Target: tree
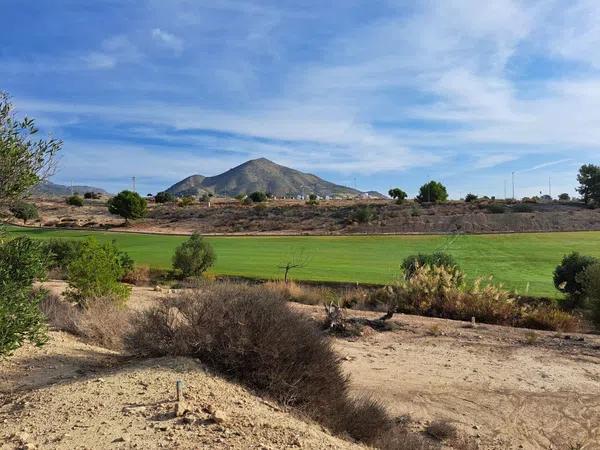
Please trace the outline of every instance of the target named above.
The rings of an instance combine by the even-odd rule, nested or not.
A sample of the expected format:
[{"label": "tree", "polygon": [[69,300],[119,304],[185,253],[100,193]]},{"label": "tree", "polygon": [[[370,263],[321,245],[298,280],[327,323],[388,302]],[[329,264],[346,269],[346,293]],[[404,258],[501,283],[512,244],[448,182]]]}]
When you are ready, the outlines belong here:
[{"label": "tree", "polygon": [[83,198],[78,195],[73,195],[68,197],[67,196],[66,203],[71,206],[82,207],[84,204]]},{"label": "tree", "polygon": [[158,203],[170,203],[175,201],[176,199],[174,195],[168,192],[158,192],[154,198],[155,202]]},{"label": "tree", "polygon": [[600,203],[600,167],[592,164],[582,165],[576,180],[581,184],[576,190],[583,196],[584,203],[588,203],[593,202],[597,204]]},{"label": "tree", "polygon": [[126,190],[124,190],[117,195],[111,198],[108,202],[108,209],[111,214],[119,215],[124,218],[126,223],[130,220],[141,218],[145,216],[147,211],[147,203],[145,199],[141,197],[138,193]]},{"label": "tree", "polygon": [[561,193],[558,197],[559,200],[562,201],[569,201],[570,199],[570,197],[568,193]]},{"label": "tree", "polygon": [[33,139],[38,132],[33,119],[26,117],[21,120],[16,118],[8,94],[0,92],[0,203],[9,202],[24,195],[29,189],[53,174],[55,166],[55,158],[62,146],[62,141],[56,139],[38,140]]},{"label": "tree", "polygon": [[292,269],[303,268],[308,264],[308,258],[305,256],[303,251],[292,254],[287,260],[281,263],[278,267],[279,269],[284,270],[284,281],[287,285],[288,281],[289,273]]},{"label": "tree", "polygon": [[425,184],[420,188],[419,194],[416,199],[419,203],[427,202],[440,203],[445,202],[448,198],[448,194],[445,186],[439,182],[434,181],[432,180]]},{"label": "tree", "polygon": [[267,201],[267,197],[265,193],[263,192],[257,191],[248,195],[248,199],[249,198],[255,203],[261,203]]},{"label": "tree", "polygon": [[474,194],[470,193],[468,193],[465,197],[465,202],[469,203],[472,202],[476,201],[478,198],[478,196]]},{"label": "tree", "polygon": [[577,276],[577,281],[581,283],[585,297],[586,303],[586,307],[590,309],[592,321],[600,328],[600,264],[596,263],[588,266]]},{"label": "tree", "polygon": [[560,291],[568,295],[569,297],[567,306],[574,308],[582,306],[583,294],[583,287],[578,277],[588,266],[598,263],[600,261],[592,256],[581,255],[577,252],[572,253],[564,256],[560,264],[556,268],[554,272],[553,279],[555,287]]},{"label": "tree", "polygon": [[39,216],[37,208],[34,204],[22,201],[18,201],[13,204],[10,208],[11,213],[17,218],[24,221],[22,222],[26,225],[27,221],[37,219]]},{"label": "tree", "polygon": [[212,247],[208,242],[206,242],[200,234],[194,233],[189,239],[185,241],[176,249],[172,262],[174,268],[180,271],[184,277],[197,276],[201,275],[216,262],[216,256]]},{"label": "tree", "polygon": [[69,264],[67,268],[67,279],[69,286],[66,296],[84,307],[88,302],[100,298],[109,298],[117,302],[124,302],[129,296],[131,289],[119,281],[125,273],[124,260],[124,255],[113,242],[99,243],[95,238],[89,238],[78,248],[79,252]]},{"label": "tree", "polygon": [[34,291],[33,286],[34,280],[44,278],[46,268],[46,258],[39,242],[28,238],[23,237],[5,241],[0,241],[0,357],[7,356],[20,347],[26,340],[40,346],[47,341],[45,319],[38,306],[44,294],[40,291]]},{"label": "tree", "polygon": [[398,204],[402,204],[407,197],[407,193],[402,190],[398,188],[392,188],[394,189],[390,189],[388,193],[390,197],[391,197],[396,200],[397,205]]}]

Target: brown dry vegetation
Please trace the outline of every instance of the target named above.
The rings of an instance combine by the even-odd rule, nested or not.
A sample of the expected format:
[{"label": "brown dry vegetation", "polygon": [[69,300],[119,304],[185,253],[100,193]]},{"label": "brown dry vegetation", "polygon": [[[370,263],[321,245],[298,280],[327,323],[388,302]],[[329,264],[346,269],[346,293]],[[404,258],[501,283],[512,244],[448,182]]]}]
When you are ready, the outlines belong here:
[{"label": "brown dry vegetation", "polygon": [[[491,214],[486,201],[475,203],[454,202],[424,207],[409,202],[401,206],[386,200],[373,200],[365,201],[351,200],[322,202],[318,205],[308,205],[298,201],[275,200],[261,206],[244,206],[232,200],[214,201],[209,209],[206,204],[196,204],[186,207],[166,204],[160,205],[151,204],[148,218],[136,222],[128,230],[168,233],[188,233],[195,231],[205,234],[350,234],[375,233],[438,233],[459,232],[472,233],[550,231],[600,230],[600,210],[589,210],[577,204],[554,203],[550,204],[531,204],[532,212],[519,213],[509,210],[502,214]],[[88,201],[84,207],[78,208],[66,205],[62,199],[35,200],[41,216],[38,226],[100,228],[122,225],[122,219],[108,214],[106,207],[101,201]],[[370,209],[371,220],[360,224],[356,217],[359,210],[367,205]]]}]

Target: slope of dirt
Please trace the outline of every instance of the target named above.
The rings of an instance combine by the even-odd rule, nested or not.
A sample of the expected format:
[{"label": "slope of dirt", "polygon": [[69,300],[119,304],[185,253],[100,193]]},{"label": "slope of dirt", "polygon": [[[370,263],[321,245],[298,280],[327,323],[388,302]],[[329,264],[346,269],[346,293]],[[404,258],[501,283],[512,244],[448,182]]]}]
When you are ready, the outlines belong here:
[{"label": "slope of dirt", "polygon": [[[380,333],[368,332],[358,340],[336,339],[336,348],[343,357],[345,370],[350,374],[355,393],[366,392],[381,400],[394,414],[410,414],[413,420],[423,425],[432,420],[447,419],[467,435],[474,437],[482,449],[600,449],[600,336],[582,335],[567,335],[488,325],[469,328],[464,322],[400,315],[395,320],[398,331]],[[369,316],[368,313],[352,312],[351,315]]]},{"label": "slope of dirt", "polygon": [[[409,204],[399,205],[383,200],[373,200],[367,203],[354,201],[328,201],[316,206],[306,205],[302,202],[275,200],[259,206],[243,206],[238,203],[222,199],[214,201],[210,208],[205,204],[197,204],[184,208],[173,205],[150,205],[149,216],[127,228],[119,227],[124,222],[121,218],[110,215],[102,201],[92,201],[80,208],[68,206],[61,200],[48,199],[36,201],[40,214],[40,220],[32,225],[39,226],[100,229],[112,227],[124,231],[186,234],[196,231],[206,234],[311,234],[315,235],[430,233],[475,233],[569,231],[600,230],[600,209],[590,210],[575,204],[533,204],[531,212],[522,213],[514,212],[509,208],[502,214],[493,214],[488,211],[486,204],[452,203],[422,207]],[[370,210],[368,223],[358,223],[357,216],[367,205]]]},{"label": "slope of dirt", "polygon": [[[201,448],[262,449],[306,448],[311,449],[348,449],[361,447],[334,437],[318,425],[301,420],[241,387],[212,374],[196,361],[188,358],[164,358],[116,363],[112,360],[112,368],[102,367],[111,357],[106,351],[82,344],[75,339],[61,333],[52,332],[50,342],[43,350],[27,346],[19,350],[6,368],[4,361],[0,369],[2,380],[0,391],[0,449],[87,449],[130,448],[151,449],[160,448],[197,449]],[[176,417],[176,383],[183,380],[186,414]],[[29,375],[32,369],[38,376]]]}]

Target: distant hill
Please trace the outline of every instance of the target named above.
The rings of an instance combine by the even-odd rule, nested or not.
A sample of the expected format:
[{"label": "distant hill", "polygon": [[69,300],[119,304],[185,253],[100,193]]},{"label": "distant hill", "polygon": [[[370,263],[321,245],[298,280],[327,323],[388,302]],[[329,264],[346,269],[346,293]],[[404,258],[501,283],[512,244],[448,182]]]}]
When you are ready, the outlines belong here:
[{"label": "distant hill", "polygon": [[34,187],[31,191],[31,195],[36,196],[67,196],[71,195],[71,192],[77,192],[82,195],[87,192],[94,192],[108,195],[108,192],[101,188],[81,185],[67,186],[53,183],[49,181],[45,181]]},{"label": "distant hill", "polygon": [[205,177],[201,175],[193,175],[171,186],[167,191],[175,196],[198,195],[208,192],[224,196],[233,196],[250,193],[256,191],[269,192],[278,197],[288,196],[307,195],[312,193],[323,196],[356,196],[362,193],[357,190],[332,183],[311,174],[301,172],[275,163],[263,158],[248,161],[219,175],[211,177]]}]

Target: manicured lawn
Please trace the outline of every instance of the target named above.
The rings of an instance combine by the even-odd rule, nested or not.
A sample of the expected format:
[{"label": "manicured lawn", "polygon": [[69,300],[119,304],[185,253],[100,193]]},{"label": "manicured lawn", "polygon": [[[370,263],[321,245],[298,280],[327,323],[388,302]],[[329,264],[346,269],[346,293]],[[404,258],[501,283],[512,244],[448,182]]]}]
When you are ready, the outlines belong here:
[{"label": "manicured lawn", "polygon": [[[557,296],[552,281],[552,272],[564,254],[574,251],[600,257],[600,232],[569,232],[492,235],[468,235],[456,237],[436,236],[360,236],[326,237],[208,237],[218,256],[217,264],[212,271],[218,274],[265,278],[279,278],[283,273],[277,267],[291,255],[302,253],[308,260],[307,266],[292,272],[292,278],[307,280],[361,282],[366,283],[388,283],[398,276],[400,263],[405,256],[418,252],[447,251],[453,255],[470,278],[493,275],[495,280],[522,293],[543,296]],[[92,235],[101,240],[115,240],[120,248],[130,254],[136,262],[160,268],[168,268],[175,248],[186,237],[126,233],[36,229],[9,227],[11,235],[26,235],[36,238],[84,238]]]}]

